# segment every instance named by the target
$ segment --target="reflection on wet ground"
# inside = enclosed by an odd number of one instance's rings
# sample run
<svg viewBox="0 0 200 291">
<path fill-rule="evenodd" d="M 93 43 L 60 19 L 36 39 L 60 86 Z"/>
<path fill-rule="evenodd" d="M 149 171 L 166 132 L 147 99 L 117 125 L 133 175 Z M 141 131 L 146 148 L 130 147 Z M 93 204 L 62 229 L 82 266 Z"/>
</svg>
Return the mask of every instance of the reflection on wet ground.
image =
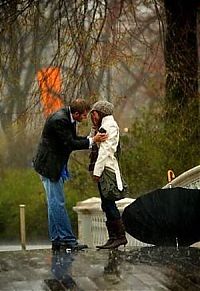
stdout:
<svg viewBox="0 0 200 291">
<path fill-rule="evenodd" d="M 60 252 L 53 254 L 50 249 L 44 250 L 37 250 L 6 252 L 0 252 L 0 291 L 16 291 L 14 290 L 28 291 L 55 290 L 53 291 L 70 290 L 75 290 L 80 291 L 85 290 L 90 291 L 101 290 L 140 290 L 144 291 L 149 290 L 157 291 L 166 290 L 200 290 L 200 248 L 174 248 L 145 247 L 141 248 L 123 249 L 113 251 L 105 250 L 97 251 L 94 249 L 73 253 Z"/>
</svg>

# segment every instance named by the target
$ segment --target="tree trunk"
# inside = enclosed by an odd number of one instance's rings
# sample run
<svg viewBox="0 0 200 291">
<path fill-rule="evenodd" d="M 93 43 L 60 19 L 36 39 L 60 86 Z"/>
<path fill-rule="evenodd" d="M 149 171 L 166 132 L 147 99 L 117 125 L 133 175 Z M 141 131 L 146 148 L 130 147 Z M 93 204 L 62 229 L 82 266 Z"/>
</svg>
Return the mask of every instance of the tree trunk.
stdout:
<svg viewBox="0 0 200 291">
<path fill-rule="evenodd" d="M 167 160 L 166 164 L 174 168 L 178 167 L 179 161 L 184 159 L 186 168 L 193 166 L 196 164 L 191 165 L 191 159 L 187 159 L 198 152 L 199 144 L 199 107 L 198 84 L 198 56 L 197 33 L 197 0 L 188 0 L 184 1 L 180 0 L 164 0 L 166 16 L 165 54 L 166 74 L 166 85 L 165 108 L 166 112 L 165 117 L 165 134 L 167 137 L 168 147 L 171 157 L 166 155 Z M 171 165 L 171 160 L 178 163 Z M 196 163 L 198 163 L 198 159 L 196 156 Z"/>
<path fill-rule="evenodd" d="M 198 57 L 197 34 L 197 0 L 186 1 L 178 0 L 164 0 L 166 16 L 165 54 L 166 72 L 166 105 L 169 117 L 171 118 L 184 110 L 192 100 L 193 106 L 194 114 L 198 114 Z"/>
</svg>

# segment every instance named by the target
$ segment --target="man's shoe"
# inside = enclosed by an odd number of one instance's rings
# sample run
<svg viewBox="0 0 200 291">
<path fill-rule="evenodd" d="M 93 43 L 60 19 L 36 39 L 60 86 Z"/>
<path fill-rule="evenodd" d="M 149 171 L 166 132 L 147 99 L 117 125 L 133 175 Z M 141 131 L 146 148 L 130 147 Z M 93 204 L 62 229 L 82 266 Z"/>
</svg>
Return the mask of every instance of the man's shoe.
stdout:
<svg viewBox="0 0 200 291">
<path fill-rule="evenodd" d="M 83 244 L 76 244 L 78 245 L 71 246 L 71 251 L 79 251 L 85 249 L 89 248 L 88 247 L 87 245 Z"/>
<path fill-rule="evenodd" d="M 55 242 L 52 242 L 52 251 L 55 252 L 63 251 L 64 249 L 64 251 L 68 249 L 71 250 L 71 246 L 69 246 L 67 242 L 61 241 L 57 242 L 59 241 Z"/>
<path fill-rule="evenodd" d="M 60 251 L 60 243 L 58 242 L 52 242 L 52 251 Z"/>
<path fill-rule="evenodd" d="M 52 242 L 52 251 L 56 252 L 57 251 L 69 250 L 72 251 L 78 251 L 88 248 L 88 246 L 84 244 L 77 244 L 79 243 L 72 245 L 71 245 L 66 242 Z"/>
</svg>

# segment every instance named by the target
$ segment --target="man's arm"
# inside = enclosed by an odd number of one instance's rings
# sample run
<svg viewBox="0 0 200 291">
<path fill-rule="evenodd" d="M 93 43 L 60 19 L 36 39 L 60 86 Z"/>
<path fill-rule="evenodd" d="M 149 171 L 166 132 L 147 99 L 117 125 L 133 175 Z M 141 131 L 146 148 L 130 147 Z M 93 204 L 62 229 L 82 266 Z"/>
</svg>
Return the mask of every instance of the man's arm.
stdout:
<svg viewBox="0 0 200 291">
<path fill-rule="evenodd" d="M 108 137 L 106 134 L 98 133 L 93 137 L 87 137 L 80 139 L 76 139 L 76 136 L 75 139 L 73 133 L 72 129 L 69 124 L 66 123 L 66 120 L 62 119 L 58 119 L 55 123 L 54 128 L 59 141 L 61 141 L 64 147 L 68 147 L 71 151 L 76 150 L 89 149 L 93 142 L 104 142 L 107 138 Z"/>
</svg>

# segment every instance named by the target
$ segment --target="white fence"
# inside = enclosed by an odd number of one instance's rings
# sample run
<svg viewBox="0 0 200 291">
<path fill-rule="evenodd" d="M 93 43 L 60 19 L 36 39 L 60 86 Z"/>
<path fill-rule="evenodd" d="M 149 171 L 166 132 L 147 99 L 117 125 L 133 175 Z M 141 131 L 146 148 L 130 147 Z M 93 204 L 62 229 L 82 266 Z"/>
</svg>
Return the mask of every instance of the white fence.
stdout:
<svg viewBox="0 0 200 291">
<path fill-rule="evenodd" d="M 73 209 L 78 215 L 78 228 L 79 240 L 83 243 L 87 244 L 90 247 L 95 247 L 96 245 L 100 245 L 104 243 L 108 238 L 108 236 L 105 224 L 105 216 L 101 209 L 101 202 L 100 198 L 94 197 L 78 203 Z M 170 186 L 174 187 L 179 186 L 189 188 L 196 188 L 200 189 L 200 165 L 182 174 L 176 178 L 169 184 L 163 187 L 164 188 L 170 187 Z M 118 208 L 121 213 L 123 212 L 124 208 L 134 201 L 136 199 L 127 198 L 117 201 Z M 128 246 L 147 246 L 147 244 L 139 241 L 132 237 L 128 234 L 126 234 L 128 242 Z"/>
</svg>

